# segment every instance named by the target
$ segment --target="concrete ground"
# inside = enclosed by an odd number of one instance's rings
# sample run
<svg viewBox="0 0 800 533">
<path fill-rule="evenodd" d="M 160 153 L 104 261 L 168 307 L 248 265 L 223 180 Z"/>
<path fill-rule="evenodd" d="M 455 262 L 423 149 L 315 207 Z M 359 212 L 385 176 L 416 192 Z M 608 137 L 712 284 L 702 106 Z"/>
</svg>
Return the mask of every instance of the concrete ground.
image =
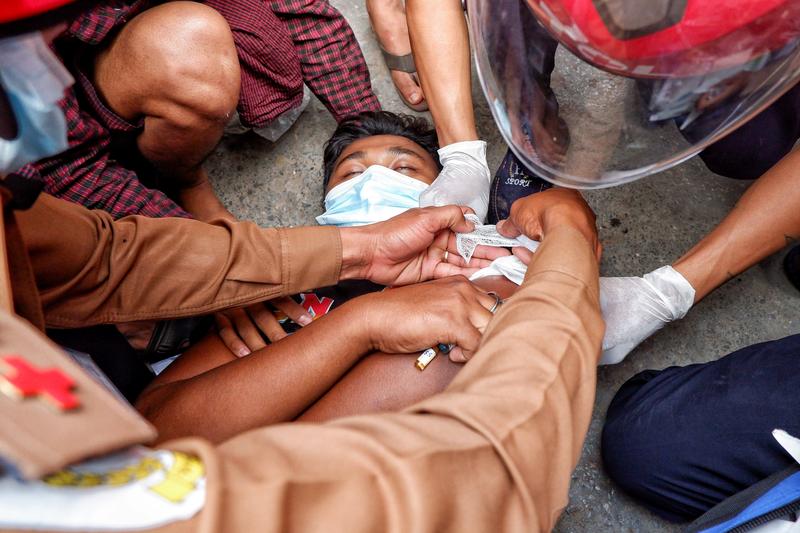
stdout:
<svg viewBox="0 0 800 533">
<path fill-rule="evenodd" d="M 800 297 L 784 280 L 774 258 L 737 277 L 704 300 L 683 321 L 671 325 L 641 345 L 623 364 L 600 369 L 595 411 L 580 463 L 573 476 L 570 503 L 555 531 L 563 532 L 582 531 L 675 531 L 679 528 L 658 519 L 618 491 L 602 470 L 598 441 L 607 406 L 620 385 L 638 371 L 712 360 L 743 346 L 800 332 Z M 621 187 L 586 194 L 596 213 L 605 250 L 602 265 L 603 276 L 639 275 L 675 260 L 723 218 L 749 184 L 712 175 L 697 158 L 660 175 Z M 268 226 L 314 224 L 314 216 L 322 211 L 321 159 L 322 145 L 335 127 L 335 122 L 315 98 L 293 128 L 275 145 L 251 135 L 226 139 L 207 163 L 217 192 L 235 215 Z M 372 34 L 363 0 L 330 0 L 347 17 L 360 42 L 370 68 L 374 90 L 387 110 L 407 112 L 395 91 Z M 474 90 L 479 129 L 489 144 L 489 164 L 495 169 L 506 151 L 476 82 Z"/>
</svg>

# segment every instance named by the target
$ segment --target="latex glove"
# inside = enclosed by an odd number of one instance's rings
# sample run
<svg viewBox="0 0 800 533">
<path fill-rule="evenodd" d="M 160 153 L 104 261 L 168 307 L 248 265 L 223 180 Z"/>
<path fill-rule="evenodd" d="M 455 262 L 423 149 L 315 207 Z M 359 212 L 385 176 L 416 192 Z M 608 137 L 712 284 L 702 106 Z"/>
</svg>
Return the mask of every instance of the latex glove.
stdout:
<svg viewBox="0 0 800 533">
<path fill-rule="evenodd" d="M 491 178 L 486 158 L 486 143 L 482 141 L 463 141 L 446 146 L 438 150 L 439 157 L 443 167 L 439 175 L 429 188 L 423 191 L 420 196 L 420 207 L 439 206 L 454 204 L 471 207 L 482 222 L 485 220 L 488 210 L 489 193 Z"/>
<path fill-rule="evenodd" d="M 609 277 L 600 279 L 600 304 L 606 324 L 606 330 L 603 342 L 603 351 L 600 364 L 613 364 L 621 362 L 635 347 L 669 322 L 683 318 L 693 305 L 695 290 L 684 277 L 670 266 L 665 266 L 641 277 Z"/>
</svg>

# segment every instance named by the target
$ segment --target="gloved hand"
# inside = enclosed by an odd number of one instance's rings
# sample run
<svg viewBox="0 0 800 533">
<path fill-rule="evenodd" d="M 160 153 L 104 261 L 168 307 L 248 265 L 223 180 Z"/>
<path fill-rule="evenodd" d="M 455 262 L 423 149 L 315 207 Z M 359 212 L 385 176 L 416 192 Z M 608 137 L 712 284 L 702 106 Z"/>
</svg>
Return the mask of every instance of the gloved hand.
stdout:
<svg viewBox="0 0 800 533">
<path fill-rule="evenodd" d="M 613 364 L 621 362 L 635 347 L 669 322 L 683 318 L 693 305 L 695 290 L 684 277 L 670 266 L 665 266 L 641 277 L 605 277 L 600 279 L 600 304 L 606 324 L 606 330 L 602 347 L 603 351 L 600 364 Z"/>
<path fill-rule="evenodd" d="M 488 210 L 489 193 L 491 178 L 486 158 L 486 143 L 482 141 L 463 141 L 446 146 L 438 150 L 439 157 L 443 167 L 439 175 L 430 187 L 423 191 L 420 196 L 420 207 L 439 206 L 454 204 L 468 206 L 472 208 L 481 221 L 485 220 Z"/>
</svg>

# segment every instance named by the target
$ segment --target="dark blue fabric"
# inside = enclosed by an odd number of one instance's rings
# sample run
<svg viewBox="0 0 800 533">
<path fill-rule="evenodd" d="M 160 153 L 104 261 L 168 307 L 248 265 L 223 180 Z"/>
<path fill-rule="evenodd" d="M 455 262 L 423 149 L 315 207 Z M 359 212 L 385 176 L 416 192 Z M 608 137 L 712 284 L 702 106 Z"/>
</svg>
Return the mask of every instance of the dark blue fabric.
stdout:
<svg viewBox="0 0 800 533">
<path fill-rule="evenodd" d="M 712 172 L 731 178 L 742 179 L 756 179 L 768 170 L 790 151 L 800 136 L 800 84 L 797 84 L 780 98 L 759 114 L 727 136 L 708 147 L 700 153 L 700 157 Z M 720 115 L 724 116 L 731 111 L 729 103 L 699 118 L 697 122 L 682 132 L 691 143 L 703 137 L 720 122 Z"/>
<path fill-rule="evenodd" d="M 552 184 L 537 176 L 520 161 L 513 152 L 509 149 L 496 172 L 491 184 L 488 213 L 488 223 L 495 224 L 500 220 L 508 218 L 512 205 L 517 199 L 552 188 Z"/>
<path fill-rule="evenodd" d="M 671 521 L 687 521 L 695 518 L 724 499 L 792 464 L 792 460 L 773 438 L 770 432 L 777 427 L 800 436 L 800 334 L 778 340 L 746 347 L 714 362 L 639 373 L 623 385 L 609 406 L 602 438 L 602 456 L 608 474 L 626 492 L 657 514 Z"/>
</svg>

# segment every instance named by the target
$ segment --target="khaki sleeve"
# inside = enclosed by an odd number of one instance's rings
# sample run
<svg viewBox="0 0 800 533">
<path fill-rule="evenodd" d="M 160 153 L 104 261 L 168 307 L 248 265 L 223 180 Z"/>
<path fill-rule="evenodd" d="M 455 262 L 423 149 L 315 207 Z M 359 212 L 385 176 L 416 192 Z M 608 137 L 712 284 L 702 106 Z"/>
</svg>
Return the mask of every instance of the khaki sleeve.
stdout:
<svg viewBox="0 0 800 533">
<path fill-rule="evenodd" d="M 234 532 L 267 529 L 277 531 L 550 531 L 567 501 L 570 474 L 577 461 L 589 423 L 593 403 L 597 363 L 604 329 L 597 298 L 597 268 L 592 249 L 580 234 L 566 227 L 550 231 L 529 269 L 523 288 L 503 306 L 486 333 L 482 346 L 447 390 L 400 413 L 352 417 L 323 425 L 293 424 L 247 432 L 219 446 L 210 461 L 220 476 L 208 482 L 226 495 L 218 505 L 209 505 L 196 520 L 219 521 L 221 530 Z"/>
<path fill-rule="evenodd" d="M 244 305 L 310 289 L 334 284 L 338 281 L 341 264 L 341 242 L 337 228 L 323 227 L 284 229 L 265 229 L 248 222 L 218 221 L 212 224 L 177 218 L 157 219 L 133 216 L 114 221 L 107 213 L 91 210 L 43 194 L 32 208 L 16 215 L 29 254 L 40 292 L 47 325 L 53 327 L 72 327 L 106 323 L 181 317 L 209 313 L 220 309 Z"/>
</svg>

